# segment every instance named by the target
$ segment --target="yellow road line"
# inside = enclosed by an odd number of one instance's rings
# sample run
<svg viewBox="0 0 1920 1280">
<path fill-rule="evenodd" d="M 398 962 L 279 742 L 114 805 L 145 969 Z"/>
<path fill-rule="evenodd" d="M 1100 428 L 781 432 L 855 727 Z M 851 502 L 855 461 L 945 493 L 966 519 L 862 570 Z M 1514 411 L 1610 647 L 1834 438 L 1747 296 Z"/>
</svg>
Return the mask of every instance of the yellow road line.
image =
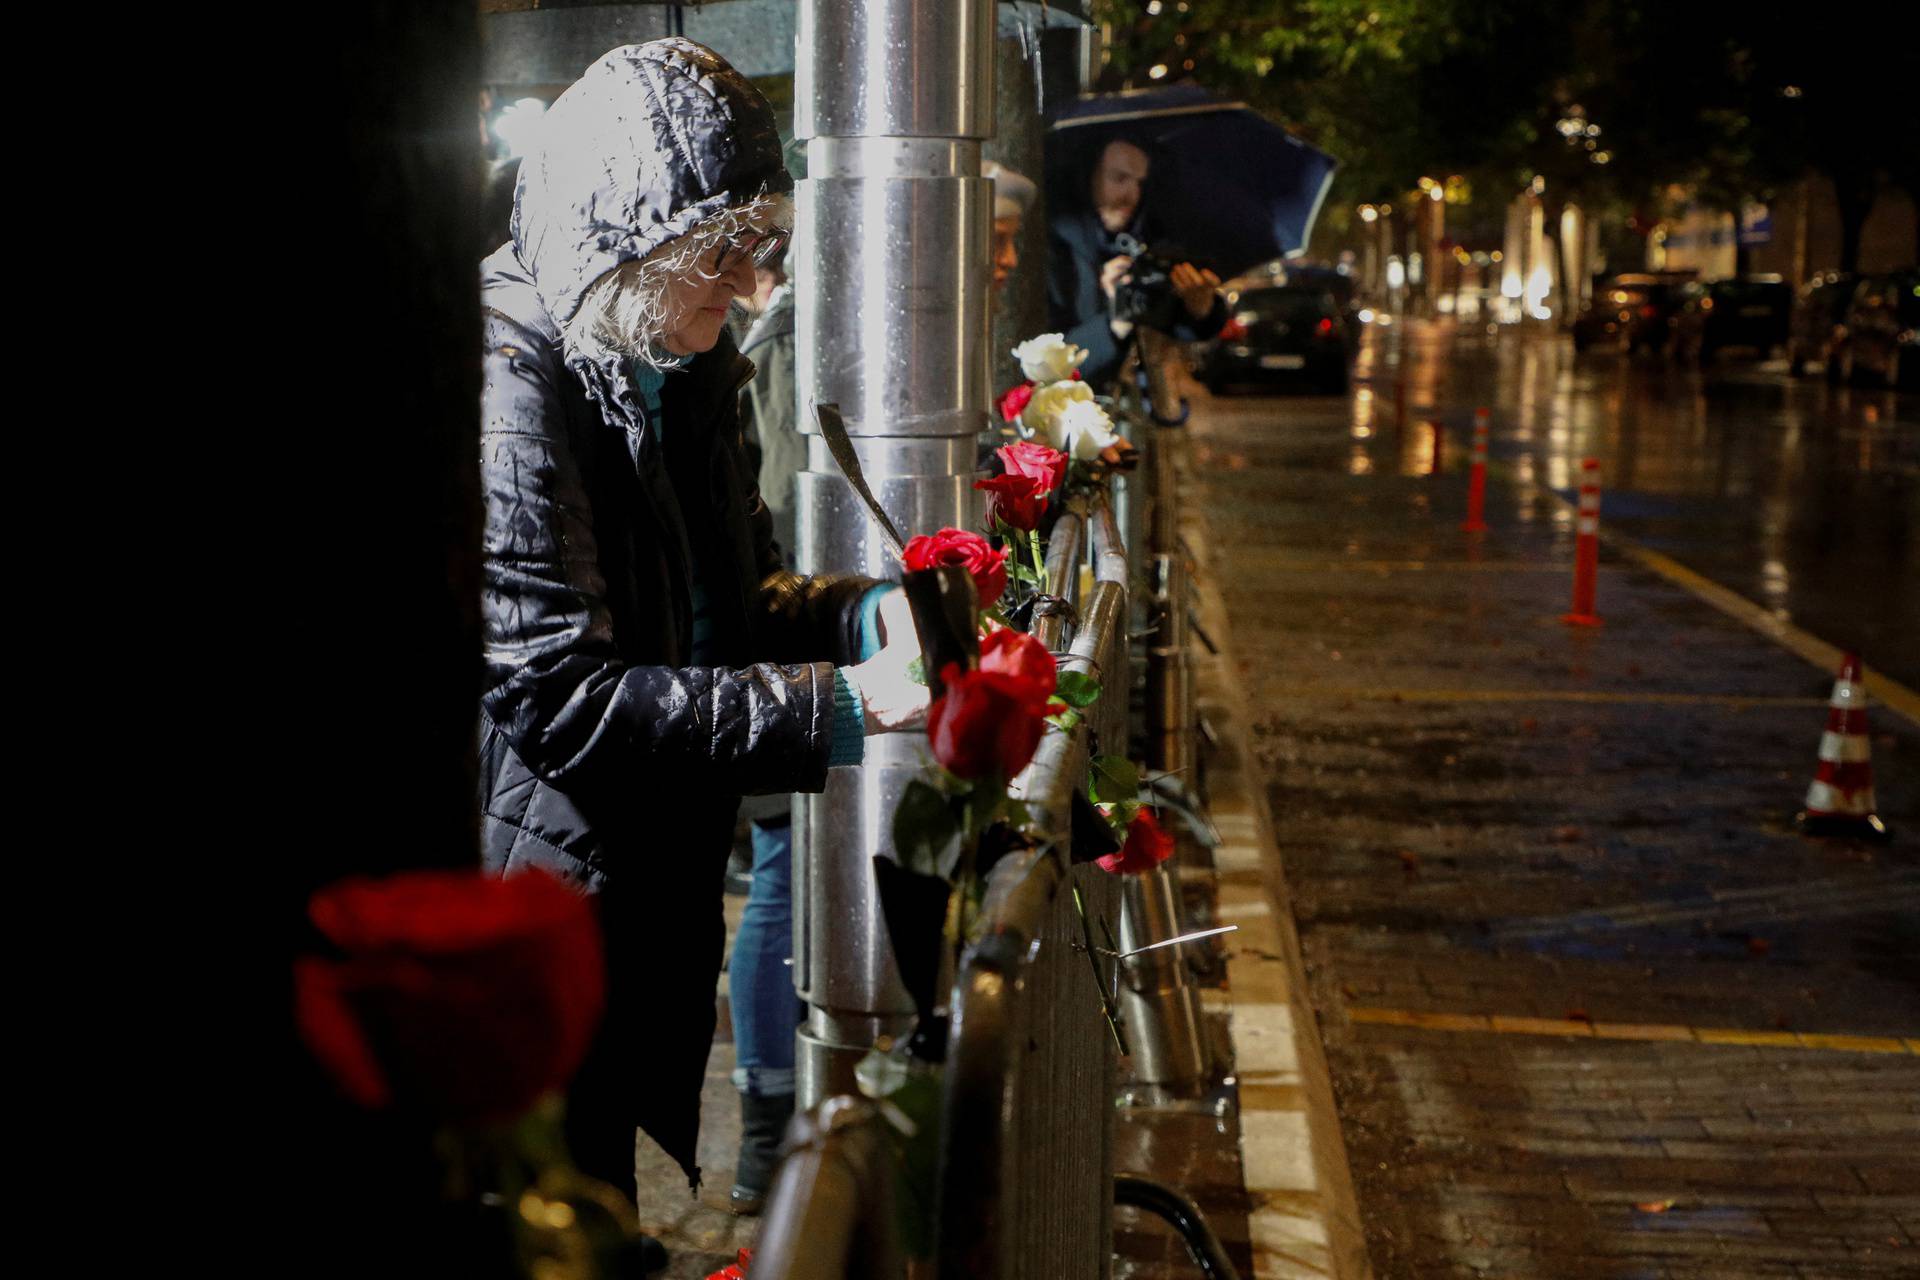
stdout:
<svg viewBox="0 0 1920 1280">
<path fill-rule="evenodd" d="M 1805 1049 L 1837 1052 L 1920 1055 L 1920 1039 L 1893 1037 L 1702 1027 L 1673 1024 L 1622 1024 L 1568 1019 L 1429 1012 L 1356 1006 L 1347 1009 L 1349 1021 L 1362 1024 L 1396 1026 L 1439 1031 L 1567 1037 L 1636 1041 L 1674 1041 L 1713 1045 Z"/>
<path fill-rule="evenodd" d="M 1844 651 L 1771 613 L 1755 603 L 1672 560 L 1621 535 L 1603 535 L 1603 539 L 1614 543 L 1619 551 L 1651 571 L 1686 590 L 1727 615 L 1770 638 L 1828 673 L 1837 672 Z M 1920 726 L 1920 695 L 1875 668 L 1866 665 L 1863 674 L 1869 698 L 1888 706 L 1915 724 Z"/>
<path fill-rule="evenodd" d="M 1437 689 L 1406 689 L 1312 685 L 1292 686 L 1261 685 L 1263 695 L 1300 700 L 1310 698 L 1345 700 L 1433 703 L 1470 702 L 1513 703 L 1542 702 L 1568 702 L 1609 705 L 1655 704 L 1666 705 L 1824 707 L 1830 704 L 1828 698 L 1722 694 L 1644 693 L 1587 690 Z"/>
<path fill-rule="evenodd" d="M 1551 573 L 1564 576 L 1569 572 L 1567 564 L 1530 561 L 1326 560 L 1303 559 L 1289 554 L 1269 555 L 1254 551 L 1230 551 L 1226 552 L 1232 569 L 1242 570 L 1253 568 L 1263 570 L 1312 572 L 1363 571 L 1376 573 L 1403 571 L 1531 572 Z"/>
<path fill-rule="evenodd" d="M 1602 541 L 1637 563 L 1830 674 L 1836 673 L 1844 653 L 1840 648 L 1779 617 L 1754 602 L 1607 526 L 1603 517 L 1600 536 Z M 1869 698 L 1882 703 L 1920 727 L 1920 695 L 1872 666 L 1864 666 L 1863 674 Z M 1488 471 L 1504 483 L 1544 493 L 1570 510 L 1578 509 L 1573 501 L 1547 486 L 1517 481 L 1511 465 L 1490 461 Z"/>
</svg>

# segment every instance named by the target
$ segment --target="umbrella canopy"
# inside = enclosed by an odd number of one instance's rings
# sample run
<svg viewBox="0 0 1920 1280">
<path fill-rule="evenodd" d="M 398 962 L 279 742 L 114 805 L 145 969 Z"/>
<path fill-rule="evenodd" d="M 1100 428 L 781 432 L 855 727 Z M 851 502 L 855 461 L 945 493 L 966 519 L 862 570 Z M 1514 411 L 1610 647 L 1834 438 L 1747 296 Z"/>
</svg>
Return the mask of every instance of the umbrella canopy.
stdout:
<svg viewBox="0 0 1920 1280">
<path fill-rule="evenodd" d="M 1228 278 L 1262 262 L 1303 252 L 1338 162 L 1294 137 L 1241 102 L 1219 99 L 1197 85 L 1185 84 L 1073 99 L 1055 112 L 1046 141 L 1046 166 L 1055 209 L 1088 203 L 1092 168 L 1109 141 L 1122 138 L 1142 147 L 1153 158 L 1142 210 L 1149 234 L 1179 247 L 1181 255 Z"/>
</svg>

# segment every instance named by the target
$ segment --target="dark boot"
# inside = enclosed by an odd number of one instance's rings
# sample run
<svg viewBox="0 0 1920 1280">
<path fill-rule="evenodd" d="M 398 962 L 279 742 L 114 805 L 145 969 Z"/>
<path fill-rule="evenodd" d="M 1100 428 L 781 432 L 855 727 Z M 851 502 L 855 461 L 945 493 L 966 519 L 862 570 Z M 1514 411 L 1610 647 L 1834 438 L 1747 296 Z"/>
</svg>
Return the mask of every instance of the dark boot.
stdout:
<svg viewBox="0 0 1920 1280">
<path fill-rule="evenodd" d="M 729 1195 L 732 1213 L 751 1216 L 760 1212 L 770 1185 L 778 1157 L 778 1149 L 794 1110 L 794 1094 L 759 1095 L 743 1091 L 741 1095 L 742 1113 L 742 1133 L 734 1184 Z"/>
</svg>

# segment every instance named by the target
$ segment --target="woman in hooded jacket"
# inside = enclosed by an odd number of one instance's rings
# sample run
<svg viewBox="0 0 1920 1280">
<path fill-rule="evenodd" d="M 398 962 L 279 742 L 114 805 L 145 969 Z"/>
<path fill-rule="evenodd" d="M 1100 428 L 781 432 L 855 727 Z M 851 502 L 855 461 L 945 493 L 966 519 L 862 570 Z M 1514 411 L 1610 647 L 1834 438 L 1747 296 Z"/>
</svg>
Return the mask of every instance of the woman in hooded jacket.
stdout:
<svg viewBox="0 0 1920 1280">
<path fill-rule="evenodd" d="M 784 570 L 741 438 L 736 395 L 753 371 L 725 330 L 727 305 L 754 288 L 753 265 L 785 240 L 791 189 L 769 105 L 723 58 L 683 38 L 613 49 L 555 101 L 519 172 L 510 240 L 483 263 L 484 672 L 480 725 L 483 859 L 498 874 L 539 867 L 597 896 L 607 944 L 608 1006 L 599 1036 L 569 1093 L 567 1132 L 577 1164 L 632 1193 L 637 1124 L 698 1182 L 694 1143 L 724 938 L 721 898 L 724 868 L 742 795 L 822 790 L 829 767 L 859 762 L 865 734 L 910 726 L 925 715 L 925 691 L 906 674 L 917 648 L 901 594 L 868 578 L 798 577 Z"/>
</svg>

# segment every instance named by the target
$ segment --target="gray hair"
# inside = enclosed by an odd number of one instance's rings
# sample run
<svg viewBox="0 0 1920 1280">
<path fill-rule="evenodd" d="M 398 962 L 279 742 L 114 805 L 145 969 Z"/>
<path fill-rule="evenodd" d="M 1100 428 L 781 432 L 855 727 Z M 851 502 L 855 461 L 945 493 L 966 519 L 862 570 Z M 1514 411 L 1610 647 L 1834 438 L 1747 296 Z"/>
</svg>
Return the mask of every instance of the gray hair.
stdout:
<svg viewBox="0 0 1920 1280">
<path fill-rule="evenodd" d="M 602 275 L 587 288 L 574 315 L 563 328 L 567 347 L 597 358 L 611 355 L 632 356 L 651 368 L 666 368 L 672 358 L 660 346 L 668 318 L 668 288 L 678 280 L 718 278 L 702 265 L 714 247 L 769 230 L 790 228 L 793 204 L 787 194 L 765 195 L 723 210 L 647 254 Z"/>
</svg>

